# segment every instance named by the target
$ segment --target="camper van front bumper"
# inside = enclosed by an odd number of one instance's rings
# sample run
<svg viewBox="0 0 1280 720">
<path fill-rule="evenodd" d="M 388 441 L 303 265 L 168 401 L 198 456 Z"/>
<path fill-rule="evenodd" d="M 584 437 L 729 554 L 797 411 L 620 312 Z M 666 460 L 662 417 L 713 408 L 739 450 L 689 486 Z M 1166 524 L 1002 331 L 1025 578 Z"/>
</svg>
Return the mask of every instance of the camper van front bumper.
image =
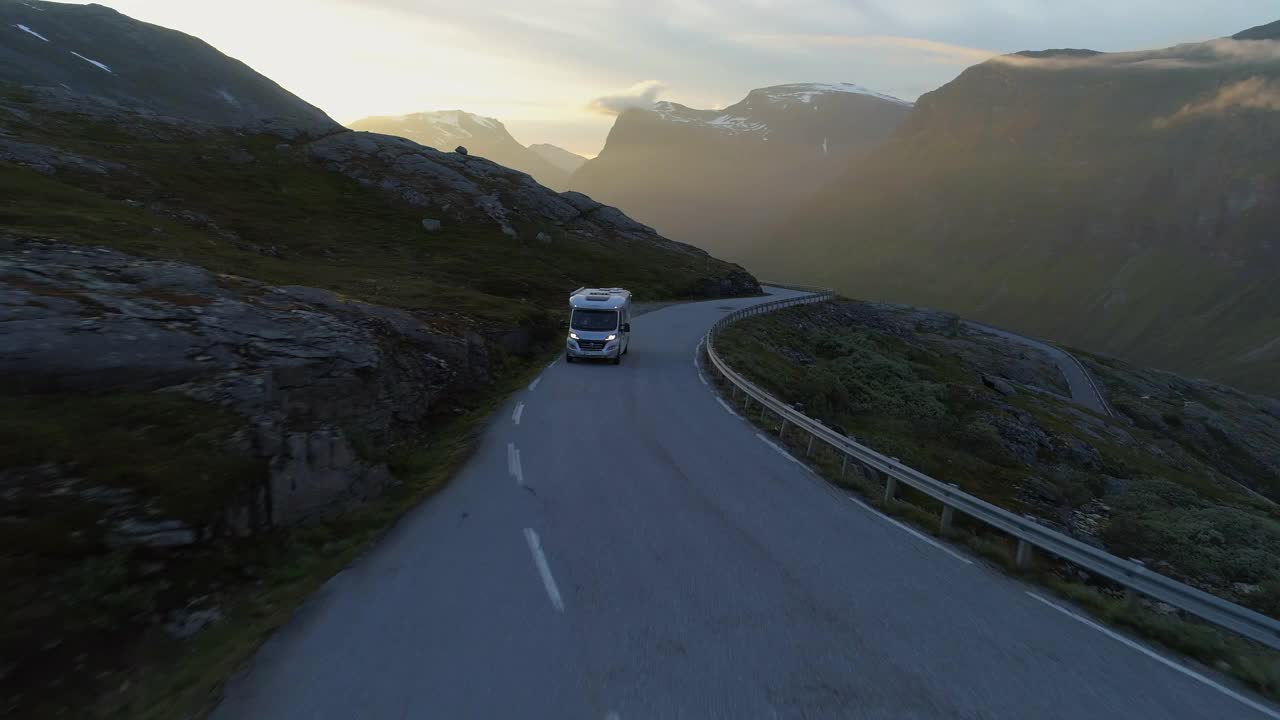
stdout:
<svg viewBox="0 0 1280 720">
<path fill-rule="evenodd" d="M 619 352 L 620 343 L 616 341 L 568 340 L 565 345 L 567 350 L 573 357 L 600 358 L 612 358 Z"/>
</svg>

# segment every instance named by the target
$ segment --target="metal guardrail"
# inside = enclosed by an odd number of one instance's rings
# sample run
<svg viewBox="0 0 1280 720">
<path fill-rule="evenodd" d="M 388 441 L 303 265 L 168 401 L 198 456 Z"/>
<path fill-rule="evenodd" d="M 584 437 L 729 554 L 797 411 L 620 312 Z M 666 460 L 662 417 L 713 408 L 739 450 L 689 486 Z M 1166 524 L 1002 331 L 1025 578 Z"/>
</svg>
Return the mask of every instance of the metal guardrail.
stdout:
<svg viewBox="0 0 1280 720">
<path fill-rule="evenodd" d="M 1123 559 L 1046 527 L 1034 521 L 967 494 L 957 488 L 915 470 L 858 443 L 776 399 L 731 369 L 716 353 L 715 337 L 726 327 L 744 318 L 766 314 L 788 307 L 825 302 L 835 297 L 831 290 L 778 285 L 815 294 L 761 304 L 732 313 L 717 321 L 705 339 L 707 355 L 712 365 L 731 386 L 735 401 L 740 394 L 747 410 L 753 401 L 761 406 L 761 415 L 769 411 L 782 418 L 781 437 L 791 425 L 810 435 L 808 454 L 812 453 L 815 440 L 823 442 L 843 456 L 842 476 L 851 460 L 884 481 L 886 501 L 894 499 L 899 482 L 943 503 L 941 530 L 944 535 L 950 531 L 956 511 L 1006 533 L 1017 541 L 1015 562 L 1020 568 L 1030 564 L 1033 548 L 1065 560 L 1126 587 L 1130 593 L 1140 593 L 1271 648 L 1280 650 L 1280 621 L 1154 572 L 1134 561 Z"/>
</svg>

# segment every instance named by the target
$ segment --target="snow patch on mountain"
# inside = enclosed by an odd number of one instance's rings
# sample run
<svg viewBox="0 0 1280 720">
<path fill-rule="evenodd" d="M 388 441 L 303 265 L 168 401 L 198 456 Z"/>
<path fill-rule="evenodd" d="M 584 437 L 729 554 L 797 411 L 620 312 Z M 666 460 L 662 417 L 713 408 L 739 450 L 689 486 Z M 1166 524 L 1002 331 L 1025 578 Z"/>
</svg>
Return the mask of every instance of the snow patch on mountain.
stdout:
<svg viewBox="0 0 1280 720">
<path fill-rule="evenodd" d="M 669 121 L 680 123 L 705 123 L 718 115 L 717 111 L 709 111 L 697 110 L 675 103 L 667 101 L 660 101 L 653 104 L 652 111 Z"/>
<path fill-rule="evenodd" d="M 666 121 L 688 125 L 699 125 L 734 135 L 755 134 L 765 135 L 771 130 L 767 124 L 752 116 L 752 110 L 763 110 L 763 106 L 779 107 L 783 111 L 788 110 L 794 105 L 818 110 L 817 98 L 839 94 L 852 94 L 868 96 L 904 107 L 913 107 L 912 103 L 850 83 L 806 83 L 775 86 L 752 90 L 745 101 L 729 108 L 730 113 L 722 110 L 699 110 L 668 101 L 660 101 L 653 104 L 651 110 Z"/>
<path fill-rule="evenodd" d="M 701 125 L 732 134 L 755 133 L 769 130 L 767 125 L 744 116 L 712 110 L 698 110 L 674 103 L 662 101 L 654 104 L 653 111 L 665 120 L 676 123 Z"/>
<path fill-rule="evenodd" d="M 415 125 L 421 123 L 431 126 L 433 130 L 449 141 L 457 141 L 475 137 L 474 133 L 464 125 L 464 121 L 474 126 L 497 132 L 502 131 L 502 124 L 496 118 L 484 117 L 457 110 L 449 110 L 421 113 L 404 116 L 401 120 L 401 124 L 407 131 Z"/>
<path fill-rule="evenodd" d="M 111 74 L 115 74 L 110 67 L 100 62 L 93 60 L 71 50 L 71 54 L 103 70 Z"/>
<path fill-rule="evenodd" d="M 836 93 L 864 95 L 895 103 L 910 108 L 913 103 L 851 83 L 805 83 L 775 86 L 754 91 L 763 95 L 776 102 L 783 102 L 785 109 L 791 102 L 812 103 L 819 96 Z"/>
<path fill-rule="evenodd" d="M 14 27 L 39 39 L 47 43 L 51 41 L 24 24 L 15 24 Z"/>
<path fill-rule="evenodd" d="M 744 117 L 736 116 L 725 114 L 707 122 L 708 125 L 733 132 L 755 132 L 768 129 L 766 124 L 752 121 Z"/>
</svg>

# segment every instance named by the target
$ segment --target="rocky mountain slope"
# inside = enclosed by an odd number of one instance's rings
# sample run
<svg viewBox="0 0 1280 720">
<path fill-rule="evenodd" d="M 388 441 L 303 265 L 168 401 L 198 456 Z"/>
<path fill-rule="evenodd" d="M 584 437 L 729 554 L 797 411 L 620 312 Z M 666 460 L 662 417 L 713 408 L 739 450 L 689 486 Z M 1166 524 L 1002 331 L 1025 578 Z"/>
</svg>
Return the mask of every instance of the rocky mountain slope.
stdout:
<svg viewBox="0 0 1280 720">
<path fill-rule="evenodd" d="M 0 81 L 29 87 L 47 97 L 45 102 L 73 110 L 88 97 L 98 106 L 98 112 L 111 105 L 130 113 L 187 120 L 216 125 L 256 126 L 274 123 L 317 131 L 336 129 L 337 124 L 320 111 L 238 61 L 228 57 L 197 38 L 176 31 L 137 21 L 102 5 L 83 5 L 31 0 L 0 0 Z"/>
<path fill-rule="evenodd" d="M 571 174 L 577 171 L 588 159 L 555 145 L 543 143 L 530 145 L 528 149 L 565 172 Z"/>
<path fill-rule="evenodd" d="M 1272 231 L 1280 217 L 1280 43 L 1271 39 L 1221 39 L 1155 51 L 1107 54 L 1065 49 L 998 58 L 969 69 L 943 88 L 924 96 L 893 140 L 761 238 L 748 262 L 798 281 L 833 285 L 861 297 L 891 299 L 943 307 L 986 321 L 1181 372 L 1220 379 L 1256 391 L 1280 394 L 1280 251 Z M 1274 24 L 1240 34 L 1246 38 L 1270 38 Z"/>
<path fill-rule="evenodd" d="M 0 574 L 7 580 L 0 601 L 0 709 L 20 717 L 68 716 L 98 706 L 102 716 L 138 716 L 175 687 L 208 689 L 263 632 L 262 617 L 281 613 L 277 591 L 251 570 L 274 557 L 282 583 L 319 583 L 298 567 L 314 562 L 292 551 L 305 537 L 328 536 L 314 551 L 325 558 L 394 520 L 384 498 L 438 471 L 441 433 L 474 414 L 502 387 L 556 345 L 567 292 L 586 284 L 628 286 L 639 299 L 705 298 L 759 292 L 754 277 L 693 247 L 675 242 L 580 193 L 555 193 L 525 174 L 482 158 L 427 148 L 404 138 L 352 131 L 302 115 L 215 114 L 202 121 L 181 117 L 202 112 L 187 96 L 170 97 L 165 83 L 131 86 L 128 102 L 90 90 L 49 91 L 64 70 L 37 53 L 3 65 L 23 82 L 0 82 L 0 541 Z M 111 57 L 113 72 L 162 64 L 155 45 L 130 42 L 167 34 L 96 7 L 65 10 L 110 19 L 96 26 L 98 48 L 131 48 Z M 210 623 L 223 622 L 218 660 L 190 656 L 183 639 Z M 161 692 L 146 684 L 164 667 L 184 676 Z M 57 25 L 21 17 L 26 28 L 66 40 Z M 230 78 L 244 66 L 228 60 L 201 72 Z M 237 617 L 236 602 L 260 595 L 266 606 Z M 42 3 L 27 9 L 34 14 L 65 12 Z"/>
<path fill-rule="evenodd" d="M 573 175 L 572 186 L 621 208 L 667 234 L 730 258 L 743 257 L 747 237 L 753 237 L 760 226 L 772 226 L 873 147 L 886 140 L 911 111 L 911 104 L 849 84 L 792 84 L 752 90 L 742 101 L 722 110 L 699 110 L 669 102 L 659 102 L 650 110 L 628 110 L 618 117 L 602 152 Z"/>
<path fill-rule="evenodd" d="M 570 172 L 515 140 L 499 120 L 456 110 L 450 110 L 395 116 L 380 116 L 361 119 L 350 124 L 351 129 L 404 137 L 423 145 L 448 152 L 463 145 L 471 155 L 483 157 L 501 165 L 527 173 L 540 183 L 558 190 L 566 190 Z"/>
</svg>

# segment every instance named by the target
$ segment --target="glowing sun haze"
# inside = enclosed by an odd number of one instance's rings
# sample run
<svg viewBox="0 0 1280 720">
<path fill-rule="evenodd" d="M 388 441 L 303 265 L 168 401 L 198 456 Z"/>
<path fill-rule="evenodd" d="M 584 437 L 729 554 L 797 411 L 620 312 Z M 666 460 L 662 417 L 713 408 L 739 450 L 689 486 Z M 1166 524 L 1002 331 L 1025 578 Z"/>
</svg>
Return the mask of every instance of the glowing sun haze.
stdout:
<svg viewBox="0 0 1280 720">
<path fill-rule="evenodd" d="M 190 33 L 243 61 L 344 123 L 368 116 L 455 108 L 499 118 L 522 144 L 550 142 L 587 156 L 597 154 L 612 123 L 611 110 L 658 96 L 696 107 L 723 107 L 740 99 L 752 88 L 792 82 L 853 82 L 910 100 L 951 80 L 964 68 L 996 53 L 1055 47 L 1084 47 L 1107 51 L 1156 47 L 1222 36 L 1277 19 L 1273 0 L 1124 0 L 1078 0 L 1069 4 L 1051 0 L 651 0 L 524 0 L 98 0 L 132 17 Z"/>
</svg>

